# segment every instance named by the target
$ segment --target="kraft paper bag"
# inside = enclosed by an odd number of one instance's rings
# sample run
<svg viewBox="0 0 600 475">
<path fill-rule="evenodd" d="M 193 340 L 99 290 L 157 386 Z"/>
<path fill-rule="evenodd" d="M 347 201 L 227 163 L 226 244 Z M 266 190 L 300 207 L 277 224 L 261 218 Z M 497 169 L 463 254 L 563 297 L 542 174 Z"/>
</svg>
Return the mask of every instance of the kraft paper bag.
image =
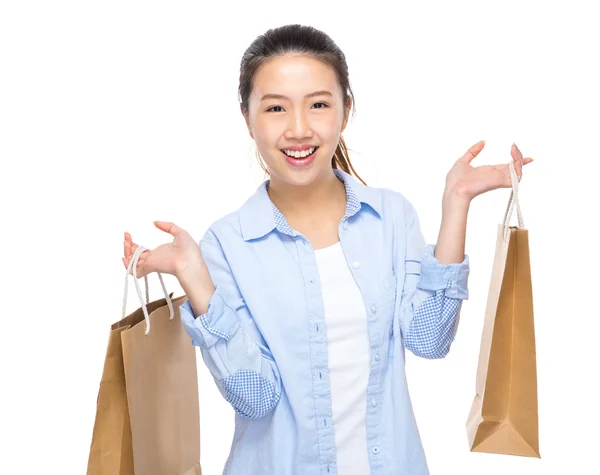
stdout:
<svg viewBox="0 0 600 475">
<path fill-rule="evenodd" d="M 476 392 L 466 424 L 470 451 L 541 458 L 539 446 L 536 353 L 533 304 L 528 232 L 524 225 L 518 198 L 518 179 L 512 161 L 510 166 L 512 191 L 504 222 L 498 226 L 496 246 L 485 316 L 476 381 Z M 517 209 L 518 226 L 508 226 L 515 205 Z"/>
<path fill-rule="evenodd" d="M 143 301 L 137 278 L 133 278 L 142 307 L 125 317 L 130 271 L 136 268 L 139 255 L 146 249 L 138 246 L 125 276 L 125 291 L 123 305 L 123 319 L 111 325 L 103 372 L 98 395 L 96 413 L 87 470 L 87 475 L 201 475 L 200 456 L 200 432 L 196 353 L 180 320 L 179 307 L 186 299 L 185 295 L 174 300 L 167 292 L 160 273 L 158 274 L 166 298 L 149 302 L 147 275 L 144 277 L 146 286 L 146 305 Z"/>
</svg>

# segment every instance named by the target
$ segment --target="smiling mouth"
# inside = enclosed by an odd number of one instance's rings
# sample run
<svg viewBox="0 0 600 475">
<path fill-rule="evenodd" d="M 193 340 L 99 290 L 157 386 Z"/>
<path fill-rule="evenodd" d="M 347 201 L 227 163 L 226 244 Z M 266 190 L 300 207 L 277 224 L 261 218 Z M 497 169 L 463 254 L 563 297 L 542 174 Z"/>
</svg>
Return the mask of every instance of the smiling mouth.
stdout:
<svg viewBox="0 0 600 475">
<path fill-rule="evenodd" d="M 293 155 L 290 155 L 283 150 L 281 150 L 282 153 L 288 157 L 293 159 L 300 160 L 304 160 L 313 156 L 320 147 L 316 146 L 315 145 L 313 152 L 309 155 L 301 156 L 297 157 Z"/>
</svg>

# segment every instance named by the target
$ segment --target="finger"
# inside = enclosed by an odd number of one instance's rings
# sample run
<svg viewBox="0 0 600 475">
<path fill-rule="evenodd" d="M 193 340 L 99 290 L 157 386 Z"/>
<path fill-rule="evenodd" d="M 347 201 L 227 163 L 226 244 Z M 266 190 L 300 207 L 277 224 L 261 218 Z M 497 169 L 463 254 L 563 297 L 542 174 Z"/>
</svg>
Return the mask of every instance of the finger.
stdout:
<svg viewBox="0 0 600 475">
<path fill-rule="evenodd" d="M 139 246 L 136 244 L 131 242 L 130 251 L 131 252 L 128 257 L 131 258 L 133 258 L 133 255 L 136 251 Z M 141 255 L 140 256 L 141 258 Z"/>
<path fill-rule="evenodd" d="M 470 147 L 466 153 L 461 157 L 461 160 L 463 160 L 469 163 L 479 154 L 484 147 L 485 145 L 485 140 L 482 140 Z"/>
<path fill-rule="evenodd" d="M 133 253 L 132 250 L 132 245 L 131 241 L 127 240 L 124 243 L 124 256 L 128 258 L 130 258 Z"/>
<path fill-rule="evenodd" d="M 516 143 L 513 143 L 512 146 L 511 150 L 514 150 L 517 154 L 519 160 L 522 166 L 523 164 L 524 166 L 524 161 L 523 156 Z"/>
<path fill-rule="evenodd" d="M 166 232 L 174 236 L 176 236 L 183 230 L 173 223 L 172 222 L 154 221 L 155 226 L 161 230 Z"/>
<path fill-rule="evenodd" d="M 140 256 L 137 263 L 136 268 L 136 273 L 138 276 L 141 272 L 142 266 L 145 259 L 146 258 L 142 259 L 142 256 L 148 252 L 144 251 Z M 122 260 L 126 269 L 130 266 L 131 258 L 124 257 Z M 134 271 L 133 266 L 132 268 L 129 272 L 129 275 L 134 275 Z"/>
<path fill-rule="evenodd" d="M 521 179 L 522 175 L 522 158 L 517 151 L 514 146 L 512 147 L 511 148 L 511 155 L 513 159 L 515 171 L 517 173 L 518 179 L 519 180 Z"/>
</svg>

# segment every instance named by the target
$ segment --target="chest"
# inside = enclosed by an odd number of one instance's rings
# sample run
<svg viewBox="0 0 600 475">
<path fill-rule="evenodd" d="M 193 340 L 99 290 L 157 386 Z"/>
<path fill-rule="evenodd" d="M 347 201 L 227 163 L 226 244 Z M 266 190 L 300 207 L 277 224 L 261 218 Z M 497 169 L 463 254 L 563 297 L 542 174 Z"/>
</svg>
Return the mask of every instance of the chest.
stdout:
<svg viewBox="0 0 600 475">
<path fill-rule="evenodd" d="M 290 353 L 310 359 L 311 337 L 325 344 L 320 335 L 325 327 L 325 308 L 334 309 L 347 319 L 349 311 L 366 314 L 369 334 L 376 341 L 382 342 L 389 332 L 395 297 L 396 276 L 392 273 L 394 232 L 391 228 L 391 221 L 381 220 L 373 214 L 353 215 L 340 226 L 341 218 L 324 221 L 320 224 L 289 222 L 290 227 L 306 238 L 273 232 L 262 239 L 247 243 L 243 248 L 233 247 L 228 260 L 244 302 L 273 354 L 278 356 Z M 319 266 L 318 257 L 320 249 L 327 254 L 332 250 L 325 249 L 339 241 L 339 252 L 331 273 Z M 326 280 L 337 283 L 344 281 L 352 286 L 354 292 L 346 292 L 344 286 L 341 292 L 326 292 L 328 287 Z"/>
<path fill-rule="evenodd" d="M 295 231 L 300 233 L 309 240 L 313 249 L 316 250 L 328 247 L 338 242 L 341 239 L 338 233 L 340 222 L 344 214 L 342 213 L 330 218 L 307 220 L 290 220 L 289 224 Z"/>
</svg>

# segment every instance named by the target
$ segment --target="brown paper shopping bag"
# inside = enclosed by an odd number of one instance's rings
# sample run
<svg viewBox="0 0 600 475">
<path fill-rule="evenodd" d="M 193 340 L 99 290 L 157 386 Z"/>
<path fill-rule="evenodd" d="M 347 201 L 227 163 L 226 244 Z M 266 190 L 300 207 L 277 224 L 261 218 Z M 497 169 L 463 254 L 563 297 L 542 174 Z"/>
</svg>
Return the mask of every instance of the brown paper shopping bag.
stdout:
<svg viewBox="0 0 600 475">
<path fill-rule="evenodd" d="M 539 458 L 536 352 L 528 232 L 524 225 L 518 198 L 518 179 L 512 162 L 510 162 L 512 192 L 503 223 L 498 226 L 496 246 L 485 316 L 476 381 L 476 392 L 467 421 L 467 431 L 469 444 L 471 452 L 480 452 L 535 457 Z M 515 205 L 517 209 L 518 226 L 508 226 Z"/>
<path fill-rule="evenodd" d="M 196 358 L 195 350 L 180 320 L 179 307 L 186 299 L 185 295 L 172 301 L 159 274 L 165 298 L 149 302 L 147 275 L 144 277 L 146 288 L 146 305 L 143 301 L 138 279 L 133 277 L 142 307 L 125 317 L 130 271 L 136 268 L 139 256 L 146 248 L 137 247 L 126 274 L 122 319 L 111 326 L 103 373 L 98 396 L 96 413 L 87 471 L 87 475 L 201 475 L 199 409 Z"/>
</svg>

